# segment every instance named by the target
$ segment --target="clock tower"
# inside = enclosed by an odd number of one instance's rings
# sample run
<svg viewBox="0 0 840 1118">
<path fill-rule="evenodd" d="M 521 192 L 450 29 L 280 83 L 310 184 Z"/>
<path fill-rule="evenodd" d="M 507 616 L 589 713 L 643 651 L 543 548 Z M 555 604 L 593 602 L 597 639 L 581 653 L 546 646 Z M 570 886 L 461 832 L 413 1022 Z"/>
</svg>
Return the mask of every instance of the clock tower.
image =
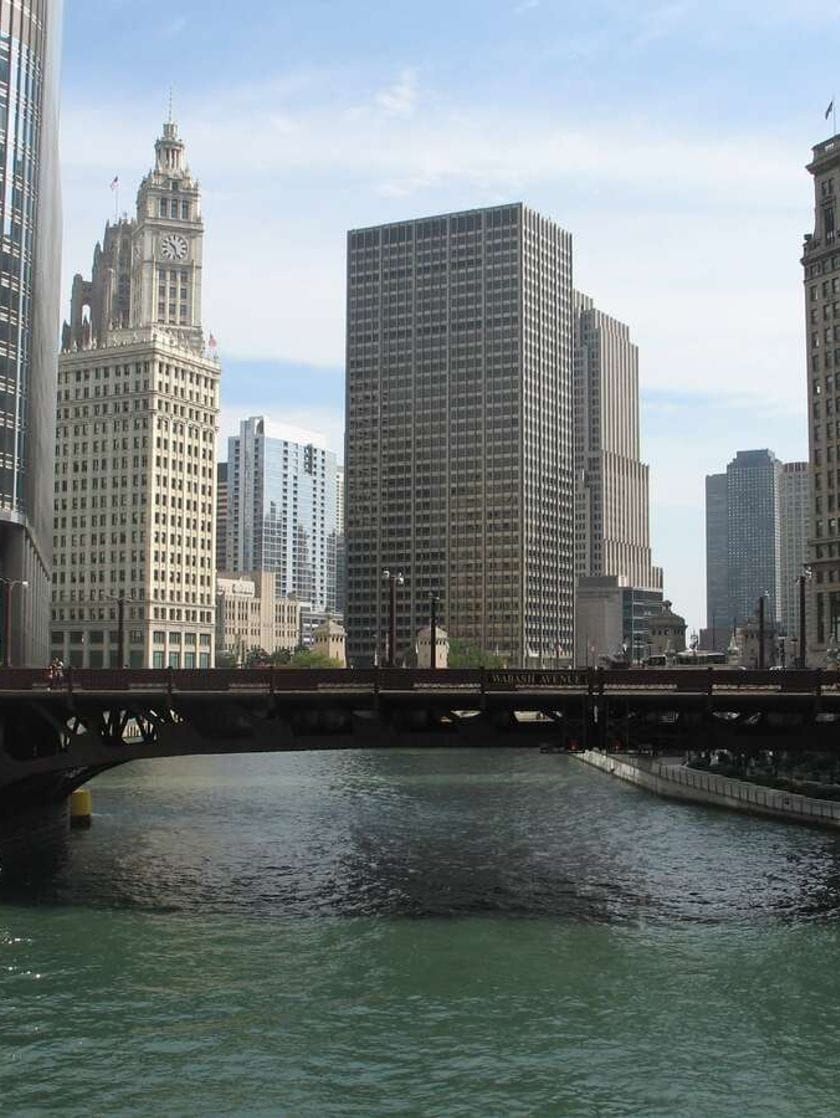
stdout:
<svg viewBox="0 0 840 1118">
<path fill-rule="evenodd" d="M 199 187 L 186 164 L 184 146 L 171 115 L 156 143 L 154 165 L 138 187 L 136 217 L 117 216 L 95 248 L 91 276 L 74 276 L 69 321 L 64 324 L 58 374 L 52 652 L 76 667 L 211 668 L 215 636 L 215 453 L 221 367 L 214 343 L 205 350 L 201 322 L 203 235 Z"/>
<path fill-rule="evenodd" d="M 163 133 L 155 145 L 155 166 L 142 181 L 137 194 L 137 214 L 132 235 L 131 327 L 155 326 L 175 337 L 182 346 L 198 351 L 204 350 L 201 324 L 201 288 L 203 241 L 203 225 L 200 209 L 200 190 L 185 161 L 184 143 L 179 136 L 177 125 L 171 120 L 163 125 Z"/>
</svg>

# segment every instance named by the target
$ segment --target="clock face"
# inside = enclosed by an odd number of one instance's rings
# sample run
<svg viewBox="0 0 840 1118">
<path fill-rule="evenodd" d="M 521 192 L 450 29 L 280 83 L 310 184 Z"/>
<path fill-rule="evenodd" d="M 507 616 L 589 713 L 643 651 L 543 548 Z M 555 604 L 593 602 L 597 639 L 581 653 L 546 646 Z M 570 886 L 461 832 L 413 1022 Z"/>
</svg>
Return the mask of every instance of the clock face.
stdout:
<svg viewBox="0 0 840 1118">
<path fill-rule="evenodd" d="M 188 251 L 188 242 L 183 236 L 174 233 L 162 236 L 159 247 L 161 257 L 166 260 L 177 260 L 182 261 L 186 259 Z"/>
</svg>

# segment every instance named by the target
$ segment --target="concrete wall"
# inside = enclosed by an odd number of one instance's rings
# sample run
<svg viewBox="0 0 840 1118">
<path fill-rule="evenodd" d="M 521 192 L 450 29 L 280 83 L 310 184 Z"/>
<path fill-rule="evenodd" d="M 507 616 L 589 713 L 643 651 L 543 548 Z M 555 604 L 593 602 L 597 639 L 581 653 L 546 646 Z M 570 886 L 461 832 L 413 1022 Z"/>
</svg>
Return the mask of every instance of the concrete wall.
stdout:
<svg viewBox="0 0 840 1118">
<path fill-rule="evenodd" d="M 665 797 L 685 800 L 789 820 L 840 828 L 840 803 L 810 798 L 687 768 L 683 766 L 640 759 L 626 759 L 613 754 L 587 751 L 579 755 L 583 761 L 623 780 Z"/>
</svg>

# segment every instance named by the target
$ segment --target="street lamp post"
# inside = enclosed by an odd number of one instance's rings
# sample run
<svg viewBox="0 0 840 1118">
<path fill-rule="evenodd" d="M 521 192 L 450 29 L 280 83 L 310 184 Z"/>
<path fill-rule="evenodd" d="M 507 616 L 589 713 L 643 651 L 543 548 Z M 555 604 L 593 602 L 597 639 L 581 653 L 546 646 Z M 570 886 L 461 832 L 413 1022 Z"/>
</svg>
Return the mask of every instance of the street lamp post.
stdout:
<svg viewBox="0 0 840 1118">
<path fill-rule="evenodd" d="M 805 592 L 806 581 L 810 578 L 811 573 L 810 568 L 805 567 L 797 579 L 799 586 L 799 639 L 798 660 L 797 665 L 800 669 L 804 669 L 806 665 L 806 616 L 805 601 L 806 597 Z"/>
<path fill-rule="evenodd" d="M 758 603 L 758 670 L 764 670 L 765 666 L 765 650 L 764 646 L 765 640 L 765 595 L 762 593 L 759 598 Z"/>
<path fill-rule="evenodd" d="M 11 621 L 12 591 L 15 586 L 21 586 L 24 590 L 28 589 L 28 581 L 0 578 L 3 586 L 3 668 L 11 667 Z"/>
<path fill-rule="evenodd" d="M 125 666 L 125 598 L 122 595 L 118 596 L 109 596 L 107 600 L 117 605 L 117 667 L 122 670 Z"/>
<path fill-rule="evenodd" d="M 436 640 L 437 618 L 437 609 L 438 599 L 433 591 L 429 591 L 430 620 L 430 670 L 436 670 L 437 666 L 436 659 Z"/>
<path fill-rule="evenodd" d="M 124 621 L 125 605 L 125 599 L 120 596 L 117 600 L 117 640 L 118 668 L 123 669 L 125 666 L 125 625 Z"/>
<path fill-rule="evenodd" d="M 384 569 L 382 573 L 383 580 L 389 584 L 389 633 L 387 667 L 395 667 L 396 629 L 396 587 L 404 584 L 404 578 L 401 572 L 392 572 L 388 569 Z"/>
</svg>

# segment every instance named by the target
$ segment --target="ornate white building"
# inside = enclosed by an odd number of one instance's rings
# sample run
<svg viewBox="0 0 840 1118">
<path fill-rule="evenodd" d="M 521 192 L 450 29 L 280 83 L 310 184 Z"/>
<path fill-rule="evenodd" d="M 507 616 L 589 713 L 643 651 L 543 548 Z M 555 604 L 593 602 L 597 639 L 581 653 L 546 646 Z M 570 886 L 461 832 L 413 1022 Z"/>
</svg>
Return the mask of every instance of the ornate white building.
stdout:
<svg viewBox="0 0 840 1118">
<path fill-rule="evenodd" d="M 135 666 L 210 667 L 214 661 L 215 442 L 221 368 L 213 350 L 206 350 L 201 323 L 202 223 L 199 186 L 189 170 L 176 124 L 169 120 L 155 146 L 155 165 L 139 186 L 136 217 L 107 225 L 102 244 L 96 246 L 91 279 L 74 278 L 70 321 L 64 326 L 58 376 L 52 641 L 53 654 L 79 666 Z"/>
<path fill-rule="evenodd" d="M 275 574 L 269 571 L 257 571 L 246 575 L 216 576 L 217 624 L 216 640 L 217 652 L 232 656 L 241 667 L 248 653 L 256 648 L 271 654 L 279 650 L 294 650 L 300 642 L 301 604 L 293 599 L 276 597 Z"/>
</svg>

